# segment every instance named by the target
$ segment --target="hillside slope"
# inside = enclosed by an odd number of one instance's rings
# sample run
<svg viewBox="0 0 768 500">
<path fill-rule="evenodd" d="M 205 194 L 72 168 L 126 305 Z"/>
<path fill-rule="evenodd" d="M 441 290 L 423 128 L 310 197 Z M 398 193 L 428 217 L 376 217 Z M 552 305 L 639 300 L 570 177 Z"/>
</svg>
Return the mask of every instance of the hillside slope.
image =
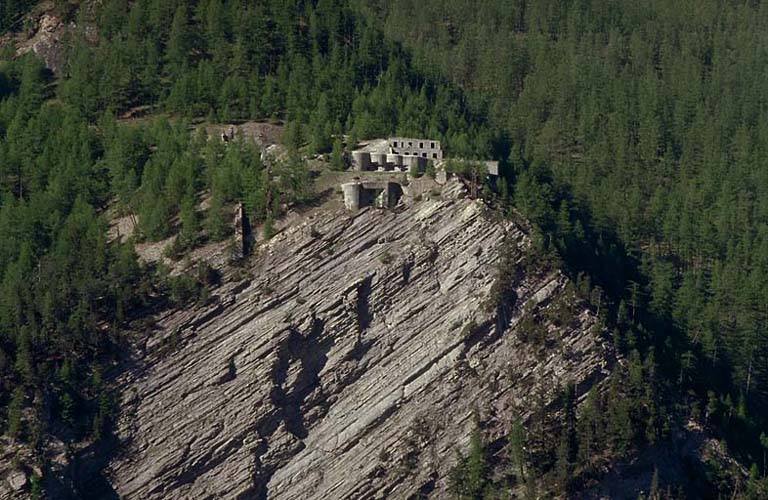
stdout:
<svg viewBox="0 0 768 500">
<path fill-rule="evenodd" d="M 119 433 L 127 448 L 110 464 L 110 481 L 121 498 L 400 498 L 422 491 L 444 497 L 456 450 L 466 450 L 471 431 L 479 421 L 490 438 L 502 443 L 511 420 L 529 414 L 535 405 L 525 399 L 536 393 L 551 402 L 557 385 L 573 381 L 581 393 L 605 376 L 614 362 L 613 352 L 603 341 L 594 316 L 567 293 L 568 282 L 557 270 L 521 266 L 512 284 L 518 301 L 489 307 L 501 252 L 509 251 L 516 262 L 523 261 L 530 241 L 520 226 L 491 220 L 483 202 L 460 199 L 462 187 L 455 184 L 442 199 L 425 201 L 398 212 L 325 213 L 300 226 L 287 229 L 267 245 L 249 269 L 253 280 L 227 282 L 209 305 L 163 316 L 136 367 L 122 382 L 124 398 Z M 525 341 L 524 317 L 543 313 L 546 340 L 538 345 Z M 558 327 L 555 310 L 566 304 L 572 317 Z"/>
<path fill-rule="evenodd" d="M 427 2 L 413 9 L 412 2 L 156 0 L 43 2 L 0 40 L 0 466 L 0 498 L 183 498 L 490 497 L 494 496 L 632 497 L 654 485 L 686 498 L 766 498 L 767 332 L 765 199 L 763 78 L 743 69 L 761 67 L 766 53 L 755 49 L 764 35 L 768 9 L 708 2 L 696 16 L 663 2 L 603 9 L 604 2 L 513 2 Z M 459 185 L 392 212 L 341 213 L 328 201 L 344 176 L 344 155 L 365 139 L 391 134 L 439 139 L 448 157 L 500 159 L 502 176 L 483 183 L 482 195 L 493 208 L 465 199 Z M 228 266 L 233 204 L 241 204 L 267 240 L 276 228 L 285 230 L 239 269 Z M 208 140 L 233 126 L 283 129 L 280 159 L 262 155 L 265 143 L 249 133 L 233 141 Z M 132 236 L 108 234 L 129 220 Z"/>
</svg>

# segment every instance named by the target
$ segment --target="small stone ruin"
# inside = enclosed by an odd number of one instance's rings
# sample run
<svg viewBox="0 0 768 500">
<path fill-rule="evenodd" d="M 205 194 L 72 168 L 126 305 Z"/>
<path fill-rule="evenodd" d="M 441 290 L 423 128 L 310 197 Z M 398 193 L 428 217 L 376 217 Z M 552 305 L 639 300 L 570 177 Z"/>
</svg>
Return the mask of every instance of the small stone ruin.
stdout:
<svg viewBox="0 0 768 500">
<path fill-rule="evenodd" d="M 341 185 L 344 196 L 345 207 L 349 210 L 357 210 L 368 206 L 372 206 L 376 208 L 394 208 L 398 203 L 403 194 L 403 188 L 399 183 L 390 181 L 368 182 L 355 181 L 347 183 Z"/>
<path fill-rule="evenodd" d="M 234 226 L 234 246 L 232 256 L 232 260 L 241 260 L 249 253 L 252 242 L 252 232 L 249 220 L 243 203 L 242 202 L 237 205 L 235 213 Z"/>
</svg>

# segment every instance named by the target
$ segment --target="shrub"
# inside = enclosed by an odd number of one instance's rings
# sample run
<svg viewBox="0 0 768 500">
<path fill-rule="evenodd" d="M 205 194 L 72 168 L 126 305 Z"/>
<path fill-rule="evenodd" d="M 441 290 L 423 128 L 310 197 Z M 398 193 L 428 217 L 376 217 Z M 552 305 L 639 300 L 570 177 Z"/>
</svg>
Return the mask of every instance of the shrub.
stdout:
<svg viewBox="0 0 768 500">
<path fill-rule="evenodd" d="M 206 261 L 202 261 L 197 264 L 196 273 L 198 282 L 206 286 L 216 286 L 220 284 L 221 280 L 221 275 L 220 271 L 213 267 Z"/>
<path fill-rule="evenodd" d="M 393 260 L 392 256 L 387 249 L 381 254 L 379 255 L 379 259 L 381 263 L 386 265 L 391 263 Z"/>
<path fill-rule="evenodd" d="M 435 179 L 436 175 L 436 171 L 434 163 L 431 161 L 429 161 L 426 168 L 425 173 L 426 176 L 432 179 Z"/>
<path fill-rule="evenodd" d="M 202 286 L 198 281 L 191 277 L 186 275 L 181 275 L 168 278 L 168 286 L 170 299 L 177 305 L 182 305 L 199 299 Z"/>
<path fill-rule="evenodd" d="M 181 243 L 181 238 L 177 237 L 173 239 L 173 241 L 164 248 L 162 255 L 174 261 L 180 260 L 185 250 L 185 246 Z"/>
</svg>

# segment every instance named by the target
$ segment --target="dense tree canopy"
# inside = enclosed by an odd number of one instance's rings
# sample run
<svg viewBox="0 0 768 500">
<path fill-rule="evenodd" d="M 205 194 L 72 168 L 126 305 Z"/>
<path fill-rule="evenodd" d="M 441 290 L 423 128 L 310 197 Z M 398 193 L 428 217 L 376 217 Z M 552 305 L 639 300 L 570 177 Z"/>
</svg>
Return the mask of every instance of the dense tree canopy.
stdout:
<svg viewBox="0 0 768 500">
<path fill-rule="evenodd" d="M 198 2 L 146 0 L 132 1 L 108 0 L 100 10 L 96 20 L 102 36 L 95 48 L 83 31 L 72 41 L 66 80 L 60 86 L 59 95 L 92 118 L 109 107 L 120 113 L 138 105 L 151 104 L 174 114 L 226 122 L 243 119 L 278 117 L 300 124 L 308 141 L 315 150 L 331 151 L 333 135 L 346 131 L 361 139 L 390 133 L 434 135 L 462 155 L 489 154 L 492 137 L 481 127 L 474 126 L 456 91 L 439 80 L 429 80 L 411 70 L 408 55 L 396 44 L 386 41 L 378 27 L 355 15 L 346 1 L 336 0 L 286 2 L 274 0 L 253 4 L 238 1 L 202 0 Z M 89 20 L 81 18 L 81 27 Z"/>
<path fill-rule="evenodd" d="M 380 21 L 388 37 L 403 42 L 414 54 L 415 67 L 430 77 L 445 78 L 462 88 L 473 111 L 487 115 L 496 136 L 503 136 L 513 203 L 545 230 L 575 272 L 586 271 L 614 301 L 615 340 L 624 351 L 655 349 L 678 394 L 693 389 L 697 395 L 690 405 L 728 409 L 721 431 L 759 458 L 758 430 L 764 428 L 768 397 L 768 174 L 764 160 L 768 146 L 765 77 L 768 9 L 763 2 L 693 1 L 688 2 L 588 0 L 450 2 L 398 0 L 356 3 L 361 12 Z"/>
<path fill-rule="evenodd" d="M 207 239 L 226 238 L 230 203 L 241 200 L 254 218 L 271 224 L 283 201 L 306 202 L 308 177 L 301 152 L 330 152 L 339 169 L 343 141 L 392 134 L 436 137 L 453 157 L 501 159 L 505 181 L 497 183 L 497 203 L 506 211 L 516 208 L 538 225 L 538 249 L 549 257 L 555 248 L 573 275 L 579 293 L 599 311 L 629 366 L 615 377 L 608 400 L 592 397 L 586 417 L 554 427 L 558 445 L 535 464 L 518 449 L 514 454 L 521 483 L 530 479 L 527 469 L 556 474 L 565 485 L 576 463 L 609 449 L 619 456 L 665 436 L 673 414 L 701 419 L 727 437 L 747 462 L 759 463 L 764 451 L 757 436 L 768 427 L 768 216 L 768 91 L 762 68 L 768 67 L 768 8 L 765 3 L 732 1 L 508 0 L 467 1 L 357 0 L 106 0 L 75 15 L 63 78 L 50 82 L 40 62 L 31 57 L 0 61 L 0 374 L 6 433 L 35 440 L 44 432 L 99 435 L 111 411 L 101 374 L 115 354 L 120 330 L 151 289 L 130 245 L 109 242 L 102 215 L 107 207 L 138 220 L 138 237 L 156 241 L 178 233 L 174 255 Z M 269 171 L 256 148 L 239 138 L 226 147 L 193 130 L 201 121 L 227 123 L 250 119 L 285 120 L 288 157 Z M 487 477 L 478 436 L 456 475 L 472 483 L 456 487 L 462 496 L 480 495 Z M 33 2 L 14 0 L 0 6 L 0 34 Z M 44 409 L 54 407 L 54 417 L 32 430 L 21 425 L 24 408 Z M 133 123 L 118 118 L 146 111 L 161 116 Z M 514 428 L 511 441 L 547 441 Z M 98 26 L 98 37 L 88 36 L 88 26 Z"/>
<path fill-rule="evenodd" d="M 134 290 L 142 276 L 131 245 L 108 243 L 105 223 L 95 213 L 109 197 L 108 179 L 98 160 L 105 145 L 77 112 L 65 105 L 48 103 L 41 62 L 31 57 L 0 65 L 0 79 L 9 82 L 6 95 L 0 103 L 0 305 L 0 376 L 3 382 L 0 392 L 4 405 L 10 402 L 5 420 L 10 433 L 36 442 L 58 422 L 67 426 L 67 432 L 100 432 L 110 410 L 100 373 L 112 354 L 116 331 L 128 312 L 136 306 L 137 295 Z M 53 422 L 40 418 L 31 419 L 31 429 L 21 425 L 19 408 L 32 405 L 38 416 L 52 408 L 57 417 Z"/>
<path fill-rule="evenodd" d="M 37 2 L 34 0 L 4 0 L 0 8 L 0 34 L 3 34 L 7 30 L 19 27 L 23 18 L 23 14 Z"/>
<path fill-rule="evenodd" d="M 136 237 L 155 241 L 178 234 L 167 254 L 173 257 L 206 239 L 224 239 L 231 231 L 230 203 L 242 201 L 255 221 L 271 223 L 283 203 L 307 201 L 309 177 L 298 150 L 331 151 L 336 142 L 336 163 L 340 163 L 342 131 L 359 138 L 392 133 L 436 135 L 468 156 L 489 150 L 491 137 L 461 103 L 460 95 L 448 85 L 427 79 L 412 70 L 407 54 L 340 0 L 313 2 L 275 0 L 253 4 L 236 1 L 107 0 L 94 9 L 61 12 L 73 19 L 64 76 L 53 81 L 41 62 L 29 55 L 11 62 L 11 51 L 0 64 L 0 374 L 4 382 L 0 394 L 8 434 L 36 443 L 46 431 L 65 437 L 100 436 L 113 411 L 101 375 L 119 352 L 120 334 L 133 315 L 146 306 L 155 286 L 138 263 L 130 243 L 109 242 L 104 212 L 138 221 Z M 267 169 L 256 146 L 238 137 L 226 145 L 193 131 L 195 123 L 268 118 L 286 119 L 288 156 Z M 172 300 L 193 296 L 195 285 L 181 280 L 168 281 Z M 30 5 L 14 2 L 3 6 L 3 28 Z M 124 113 L 148 108 L 160 117 L 139 121 L 119 120 Z M 99 37 L 88 36 L 88 26 L 98 26 Z M 22 418 L 25 407 L 35 410 L 33 418 Z M 208 209 L 201 210 L 203 198 L 208 197 Z"/>
</svg>

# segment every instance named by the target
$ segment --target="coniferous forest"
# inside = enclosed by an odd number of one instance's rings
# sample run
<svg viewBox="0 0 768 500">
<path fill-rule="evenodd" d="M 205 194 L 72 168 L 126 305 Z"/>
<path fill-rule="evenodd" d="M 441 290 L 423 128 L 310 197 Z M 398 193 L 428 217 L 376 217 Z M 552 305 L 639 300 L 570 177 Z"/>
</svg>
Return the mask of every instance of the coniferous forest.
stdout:
<svg viewBox="0 0 768 500">
<path fill-rule="evenodd" d="M 726 412 L 734 435 L 765 428 L 768 367 L 768 184 L 765 83 L 762 74 L 768 55 L 763 49 L 768 31 L 768 6 L 759 2 L 654 2 L 590 1 L 484 2 L 481 9 L 467 2 L 421 2 L 369 2 L 364 10 L 380 19 L 387 33 L 413 51 L 416 67 L 461 87 L 471 108 L 486 117 L 494 133 L 502 136 L 511 187 L 510 203 L 537 222 L 574 272 L 585 272 L 615 304 L 614 341 L 625 352 L 653 353 L 677 391 L 693 394 L 690 404 Z"/>
<path fill-rule="evenodd" d="M 564 267 L 600 316 L 626 363 L 614 374 L 604 395 L 590 394 L 577 417 L 571 388 L 563 388 L 561 414 L 537 416 L 539 425 L 513 426 L 508 440 L 511 469 L 521 484 L 545 476 L 554 491 L 568 492 L 604 458 L 620 459 L 662 441 L 689 419 L 708 427 L 750 471 L 742 498 L 763 498 L 768 427 L 768 204 L 768 7 L 765 3 L 724 0 L 647 1 L 597 0 L 420 0 L 199 0 L 109 0 L 79 5 L 56 1 L 58 12 L 77 27 L 68 39 L 64 73 L 56 78 L 32 55 L 15 57 L 13 46 L 0 49 L 0 411 L 5 434 L 35 445 L 48 433 L 66 439 L 103 438 L 117 410 L 104 378 L 124 350 L 122 331 L 133 319 L 162 300 L 182 302 L 191 286 L 140 264 L 131 244 L 108 241 L 106 210 L 138 218 L 140 239 L 155 241 L 179 232 L 179 253 L 204 241 L 227 238 L 224 207 L 241 200 L 256 222 L 280 216 L 274 198 L 302 202 L 309 197 L 309 177 L 300 152 L 329 153 L 343 133 L 348 142 L 393 134 L 436 137 L 453 156 L 500 159 L 503 175 L 488 195 L 506 215 L 522 214 L 537 226 L 537 253 Z M 191 130 L 199 123 L 225 123 L 254 119 L 283 120 L 290 152 L 281 185 L 272 185 L 257 150 L 242 140 L 229 149 Z M 455 471 L 457 498 L 491 498 L 495 487 L 479 434 Z M 18 19 L 34 2 L 15 1 L 0 6 L 0 31 L 20 29 Z M 720 470 L 708 479 L 725 493 L 734 487 Z M 141 121 L 121 119 L 139 108 L 149 115 Z M 203 212 L 195 207 L 210 193 L 210 208 Z"/>
<path fill-rule="evenodd" d="M 334 135 L 345 132 L 359 138 L 386 134 L 394 130 L 415 134 L 424 131 L 443 137 L 466 155 L 489 150 L 491 137 L 462 103 L 458 91 L 446 84 L 430 82 L 411 68 L 408 55 L 341 1 L 259 3 L 208 1 L 113 0 L 76 9 L 61 1 L 57 12 L 79 27 L 67 42 L 65 75 L 57 79 L 32 55 L 15 58 L 13 46 L 6 46 L 0 60 L 0 238 L 0 369 L 4 383 L 0 397 L 5 433 L 38 446 L 47 432 L 70 439 L 101 438 L 118 410 L 104 386 L 104 375 L 123 352 L 121 329 L 163 297 L 176 303 L 195 295 L 199 284 L 165 277 L 162 269 L 142 269 L 131 244 L 108 243 L 106 218 L 98 216 L 107 208 L 139 220 L 139 239 L 155 241 L 178 231 L 177 254 L 202 242 L 227 238 L 229 226 L 224 206 L 240 200 L 256 222 L 274 218 L 280 201 L 304 201 L 308 195 L 308 175 L 297 148 L 331 152 Z M 294 153 L 281 167 L 281 185 L 272 185 L 254 145 L 241 141 L 228 148 L 189 129 L 198 121 L 226 122 L 248 118 L 278 118 L 287 121 L 286 142 Z M 117 117 L 136 107 L 151 107 L 153 117 L 136 123 L 122 123 Z M 204 214 L 197 208 L 205 192 L 211 194 L 210 207 Z M 99 26 L 99 40 L 89 38 L 87 26 Z M 23 4 L 6 18 L 17 18 Z M 21 419 L 30 410 L 37 418 Z"/>
</svg>

